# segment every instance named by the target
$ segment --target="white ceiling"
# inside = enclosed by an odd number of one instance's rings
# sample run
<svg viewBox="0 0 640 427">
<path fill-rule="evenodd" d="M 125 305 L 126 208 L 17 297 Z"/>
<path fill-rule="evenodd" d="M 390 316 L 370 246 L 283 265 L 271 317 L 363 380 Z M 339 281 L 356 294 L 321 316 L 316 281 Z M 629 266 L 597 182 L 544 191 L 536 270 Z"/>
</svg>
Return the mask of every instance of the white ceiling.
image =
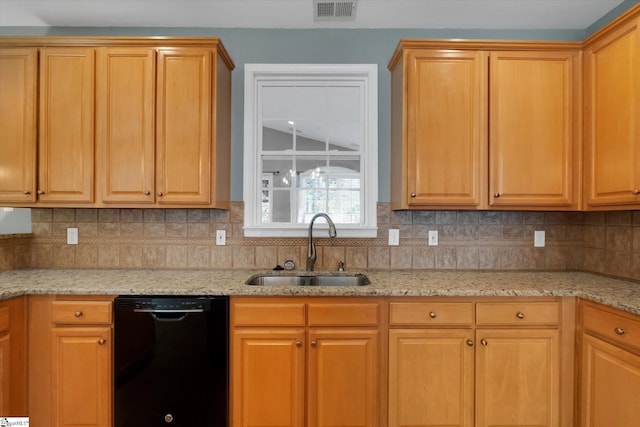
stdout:
<svg viewBox="0 0 640 427">
<path fill-rule="evenodd" d="M 435 28 L 474 29 L 585 29 L 623 1 L 621 0 L 358 0 L 355 21 L 313 21 L 313 0 L 0 0 L 0 26 L 88 26 L 163 27 L 251 28 L 408 28 L 430 29 Z"/>
</svg>

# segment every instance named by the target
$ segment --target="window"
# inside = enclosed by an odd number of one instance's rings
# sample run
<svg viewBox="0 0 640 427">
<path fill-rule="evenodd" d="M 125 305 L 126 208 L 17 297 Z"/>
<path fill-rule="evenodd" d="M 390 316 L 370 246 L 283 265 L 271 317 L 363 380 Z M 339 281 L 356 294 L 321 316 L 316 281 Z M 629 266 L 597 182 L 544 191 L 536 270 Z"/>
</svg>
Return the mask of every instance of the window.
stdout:
<svg viewBox="0 0 640 427">
<path fill-rule="evenodd" d="M 306 236 L 309 221 L 318 212 L 326 212 L 335 223 L 340 237 L 376 237 L 377 165 L 377 65 L 245 64 L 245 118 L 244 167 L 245 237 Z"/>
</svg>

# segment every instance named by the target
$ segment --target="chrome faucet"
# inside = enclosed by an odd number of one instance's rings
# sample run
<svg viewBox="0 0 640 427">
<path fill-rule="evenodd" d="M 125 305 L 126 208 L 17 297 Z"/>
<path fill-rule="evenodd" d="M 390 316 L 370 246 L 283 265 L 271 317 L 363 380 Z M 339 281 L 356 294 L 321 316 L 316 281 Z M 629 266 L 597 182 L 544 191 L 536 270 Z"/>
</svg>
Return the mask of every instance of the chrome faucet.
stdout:
<svg viewBox="0 0 640 427">
<path fill-rule="evenodd" d="M 306 266 L 306 271 L 313 271 L 315 262 L 317 257 L 316 249 L 313 240 L 313 225 L 315 220 L 319 217 L 324 217 L 329 225 L 329 238 L 335 238 L 337 234 L 335 225 L 331 219 L 327 214 L 323 213 L 318 213 L 312 217 L 309 225 L 308 238 L 308 248 Z"/>
</svg>

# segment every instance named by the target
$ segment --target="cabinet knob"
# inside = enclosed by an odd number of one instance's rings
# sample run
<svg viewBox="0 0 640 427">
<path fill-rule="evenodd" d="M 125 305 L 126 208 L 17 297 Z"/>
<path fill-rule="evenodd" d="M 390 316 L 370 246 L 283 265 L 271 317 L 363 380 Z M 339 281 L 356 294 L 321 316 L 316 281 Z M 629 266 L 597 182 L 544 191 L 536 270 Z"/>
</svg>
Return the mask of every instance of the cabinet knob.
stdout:
<svg viewBox="0 0 640 427">
<path fill-rule="evenodd" d="M 41 190 L 37 190 L 37 194 L 40 195 L 46 194 L 45 193 L 45 191 Z"/>
<path fill-rule="evenodd" d="M 100 338 L 97 343 L 100 345 L 104 345 L 106 342 L 106 340 L 102 338 Z"/>
<path fill-rule="evenodd" d="M 636 189 L 638 188 L 634 189 L 633 188 L 632 193 L 635 195 L 640 195 L 640 189 Z"/>
<path fill-rule="evenodd" d="M 437 317 L 436 313 L 434 312 L 430 312 L 429 315 L 429 317 L 433 319 Z"/>
<path fill-rule="evenodd" d="M 416 197 L 416 193 L 411 193 L 411 197 L 414 198 Z"/>
<path fill-rule="evenodd" d="M 466 344 L 471 347 L 475 344 L 474 343 L 471 339 L 467 339 L 469 340 L 466 340 Z"/>
<path fill-rule="evenodd" d="M 517 318 L 520 319 L 524 319 L 525 315 L 524 313 L 520 312 L 519 311 L 516 315 Z"/>
<path fill-rule="evenodd" d="M 487 340 L 485 339 L 481 339 L 480 341 L 482 346 L 487 346 L 488 344 Z"/>
<path fill-rule="evenodd" d="M 144 195 L 148 195 L 146 196 L 150 195 L 150 191 L 146 190 L 144 191 Z"/>
<path fill-rule="evenodd" d="M 622 328 L 618 327 L 617 326 L 614 330 L 615 333 L 619 335 L 623 335 L 625 332 L 626 331 Z"/>
<path fill-rule="evenodd" d="M 302 345 L 302 343 L 299 339 L 298 342 L 297 340 L 295 344 L 296 346 L 297 347 L 301 347 Z"/>
<path fill-rule="evenodd" d="M 30 195 L 31 193 L 31 191 L 27 190 L 23 191 L 23 194 L 26 195 Z"/>
<path fill-rule="evenodd" d="M 494 193 L 494 198 L 499 198 L 501 195 L 501 193 Z"/>
<path fill-rule="evenodd" d="M 80 318 L 83 314 L 83 312 L 81 311 L 76 311 L 75 313 L 74 311 L 74 315 L 76 318 Z"/>
<path fill-rule="evenodd" d="M 163 192 L 159 192 L 158 191 L 157 196 L 162 197 L 163 196 Z"/>
<path fill-rule="evenodd" d="M 315 340 L 312 340 L 314 341 L 310 341 L 312 342 L 310 343 L 312 347 L 316 347 L 317 344 Z"/>
</svg>

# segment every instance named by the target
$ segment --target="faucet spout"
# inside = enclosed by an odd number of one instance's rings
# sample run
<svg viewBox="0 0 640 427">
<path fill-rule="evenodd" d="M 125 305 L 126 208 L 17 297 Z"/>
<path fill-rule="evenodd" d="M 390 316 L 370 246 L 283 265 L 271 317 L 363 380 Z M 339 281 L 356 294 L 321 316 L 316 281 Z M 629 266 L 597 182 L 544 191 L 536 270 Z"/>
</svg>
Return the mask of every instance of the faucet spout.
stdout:
<svg viewBox="0 0 640 427">
<path fill-rule="evenodd" d="M 308 246 L 306 268 L 307 271 L 313 271 L 315 263 L 317 256 L 315 245 L 313 241 L 313 229 L 314 221 L 319 217 L 325 218 L 329 226 L 329 237 L 334 239 L 337 235 L 337 233 L 335 225 L 329 216 L 325 213 L 316 213 L 312 218 L 309 225 L 308 234 Z"/>
</svg>

